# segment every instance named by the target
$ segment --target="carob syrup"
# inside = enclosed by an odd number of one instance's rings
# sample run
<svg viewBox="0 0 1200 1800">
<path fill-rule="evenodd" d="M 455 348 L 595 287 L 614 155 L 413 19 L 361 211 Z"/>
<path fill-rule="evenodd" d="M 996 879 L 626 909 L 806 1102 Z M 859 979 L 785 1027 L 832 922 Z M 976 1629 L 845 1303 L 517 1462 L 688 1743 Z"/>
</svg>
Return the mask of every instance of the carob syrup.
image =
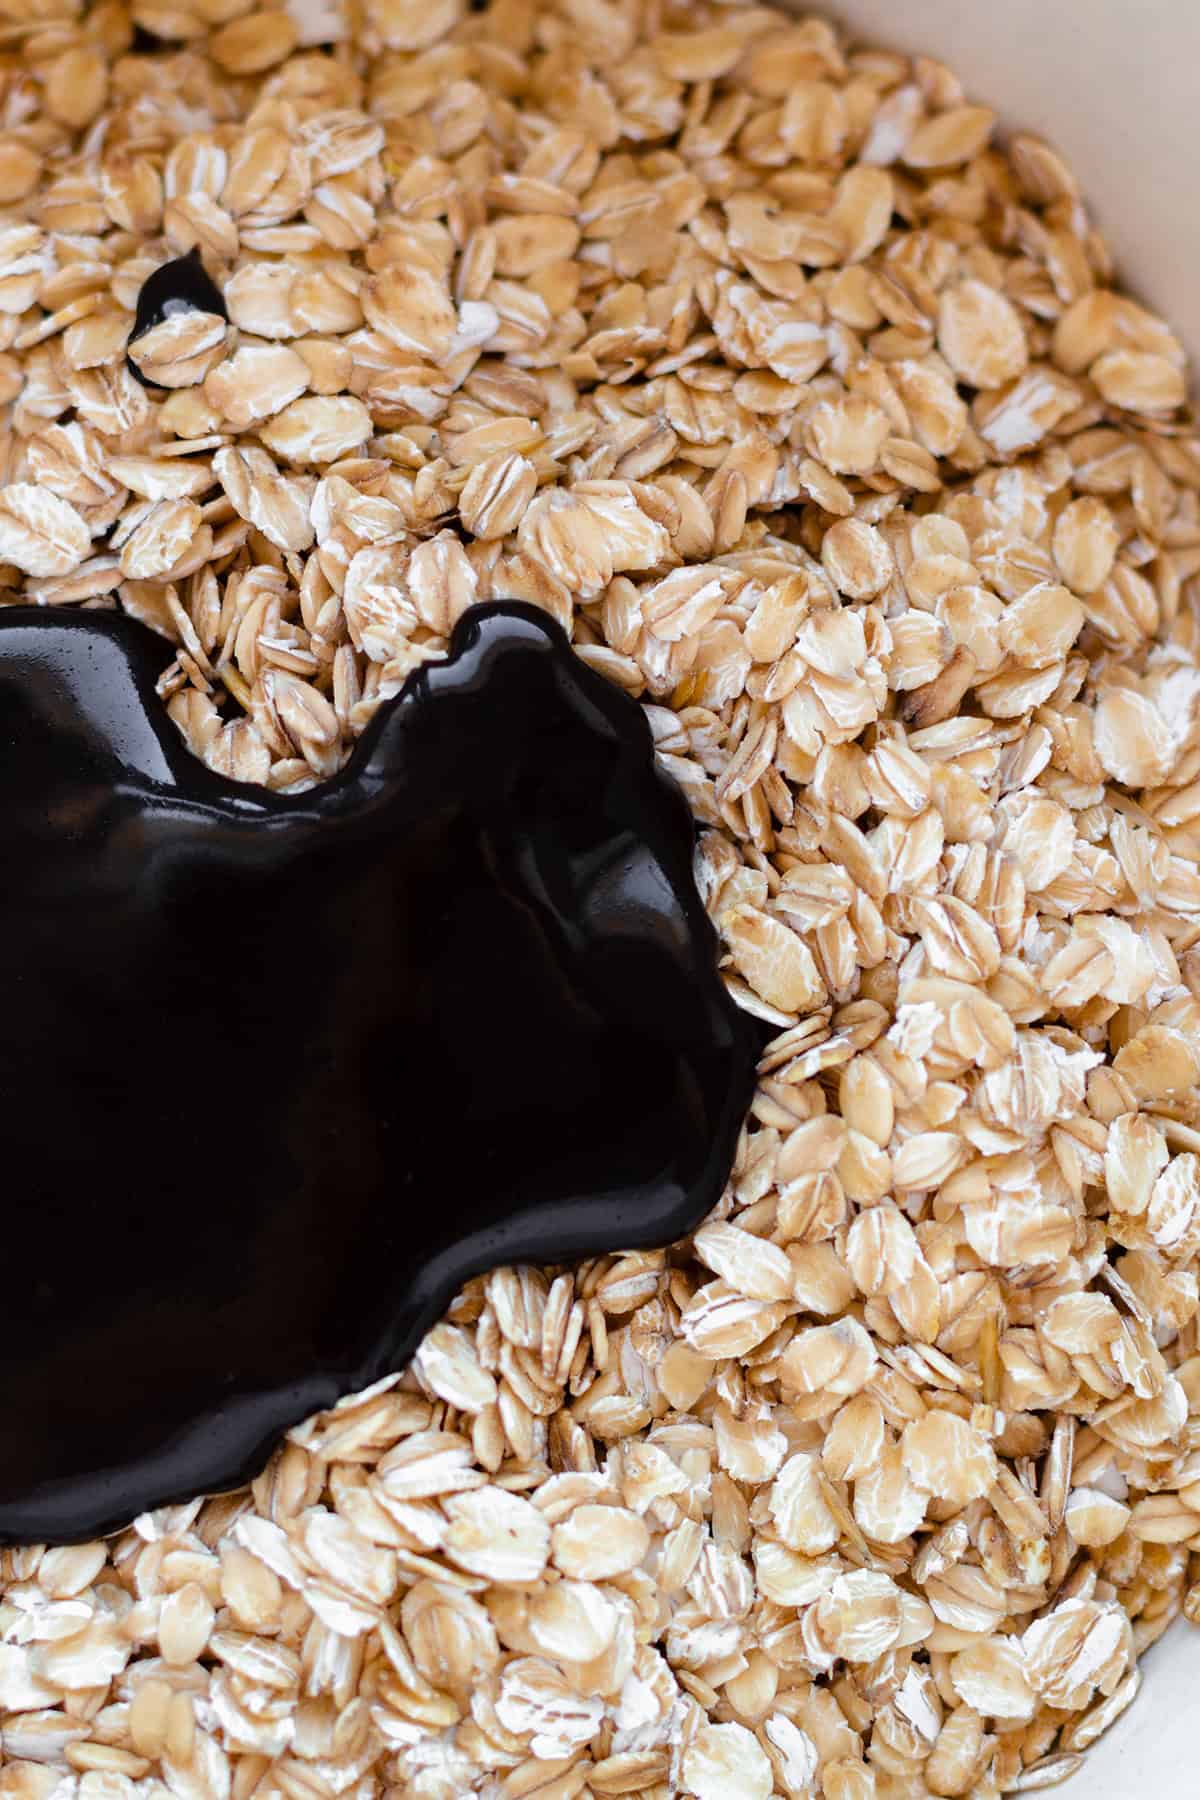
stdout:
<svg viewBox="0 0 1200 1800">
<path fill-rule="evenodd" d="M 197 311 L 215 314 L 228 320 L 228 310 L 222 293 L 205 270 L 198 248 L 194 248 L 185 255 L 163 264 L 148 277 L 139 290 L 134 324 L 127 340 L 127 349 L 152 329 L 182 312 Z M 133 359 L 127 357 L 128 366 L 137 379 L 146 387 L 160 386 L 144 377 Z"/>
<path fill-rule="evenodd" d="M 286 1427 L 403 1365 L 462 1280 L 502 1261 L 560 1259 L 665 1242 L 694 1228 L 721 1193 L 751 1089 L 761 1030 L 733 1005 L 718 977 L 716 939 L 692 881 L 693 824 L 681 793 L 657 770 L 643 710 L 579 660 L 547 616 L 517 603 L 473 609 L 456 627 L 448 660 L 421 668 L 378 713 L 341 774 L 309 793 L 282 797 L 217 776 L 187 751 L 155 694 L 163 643 L 124 616 L 15 607 L 0 612 L 0 996 L 0 1124 L 5 1305 L 0 1315 L 0 1541 L 66 1541 L 109 1531 L 154 1505 L 236 1486 L 255 1474 Z"/>
</svg>

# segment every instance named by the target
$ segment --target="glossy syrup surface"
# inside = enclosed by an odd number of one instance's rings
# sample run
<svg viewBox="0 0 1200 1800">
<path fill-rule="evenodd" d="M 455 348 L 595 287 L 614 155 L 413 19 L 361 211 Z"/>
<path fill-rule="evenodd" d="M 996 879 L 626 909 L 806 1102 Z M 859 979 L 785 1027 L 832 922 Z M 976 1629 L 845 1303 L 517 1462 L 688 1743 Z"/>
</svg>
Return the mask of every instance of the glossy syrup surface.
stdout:
<svg viewBox="0 0 1200 1800">
<path fill-rule="evenodd" d="M 113 1529 L 149 1506 L 235 1486 L 258 1471 L 283 1429 L 403 1364 L 462 1280 L 501 1261 L 550 1260 L 665 1242 L 692 1229 L 720 1195 L 752 1088 L 760 1032 L 730 1001 L 716 974 L 716 940 L 692 882 L 693 824 L 681 795 L 656 769 L 641 708 L 576 659 L 558 628 L 530 607 L 476 608 L 457 627 L 449 660 L 421 669 L 375 718 L 342 775 L 307 794 L 277 797 L 214 775 L 183 747 L 153 690 L 166 647 L 124 617 L 11 608 L 0 614 L 0 995 L 0 1126 L 6 1304 L 0 1318 L 0 1541 L 63 1541 Z"/>
</svg>

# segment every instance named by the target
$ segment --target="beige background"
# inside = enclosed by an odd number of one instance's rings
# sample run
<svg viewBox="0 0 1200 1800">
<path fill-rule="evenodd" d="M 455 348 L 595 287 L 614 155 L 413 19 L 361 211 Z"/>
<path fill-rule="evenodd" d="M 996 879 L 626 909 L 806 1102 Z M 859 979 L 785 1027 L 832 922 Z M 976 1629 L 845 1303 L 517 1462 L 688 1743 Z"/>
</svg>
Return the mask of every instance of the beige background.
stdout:
<svg viewBox="0 0 1200 1800">
<path fill-rule="evenodd" d="M 1116 256 L 1125 285 L 1170 319 L 1200 361 L 1200 0 L 829 0 L 825 8 L 862 35 L 887 46 L 932 53 L 956 68 L 974 97 L 996 106 L 1007 124 L 1037 130 L 1054 142 L 1075 168 Z M 1130 1713 L 1098 1746 L 1076 1778 L 1052 1791 L 1066 1800 L 1200 1800 L 1200 1745 L 1195 1731 L 1200 1688 L 1200 1633 L 1180 1624 L 1147 1658 L 1144 1690 Z"/>
</svg>

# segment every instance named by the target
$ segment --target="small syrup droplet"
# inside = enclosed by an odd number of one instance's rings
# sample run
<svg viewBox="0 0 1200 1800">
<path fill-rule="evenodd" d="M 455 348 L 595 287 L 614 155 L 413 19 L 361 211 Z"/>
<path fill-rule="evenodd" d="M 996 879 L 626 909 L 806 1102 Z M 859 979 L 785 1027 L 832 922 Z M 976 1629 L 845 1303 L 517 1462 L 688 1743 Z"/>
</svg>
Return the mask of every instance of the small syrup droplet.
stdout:
<svg viewBox="0 0 1200 1800">
<path fill-rule="evenodd" d="M 190 311 L 212 313 L 228 320 L 228 311 L 222 294 L 205 269 L 198 248 L 161 266 L 148 277 L 139 291 L 134 325 L 127 341 L 127 349 L 148 332 L 168 319 Z M 126 357 L 129 367 L 139 381 L 146 387 L 159 386 L 144 376 L 133 359 Z"/>
</svg>

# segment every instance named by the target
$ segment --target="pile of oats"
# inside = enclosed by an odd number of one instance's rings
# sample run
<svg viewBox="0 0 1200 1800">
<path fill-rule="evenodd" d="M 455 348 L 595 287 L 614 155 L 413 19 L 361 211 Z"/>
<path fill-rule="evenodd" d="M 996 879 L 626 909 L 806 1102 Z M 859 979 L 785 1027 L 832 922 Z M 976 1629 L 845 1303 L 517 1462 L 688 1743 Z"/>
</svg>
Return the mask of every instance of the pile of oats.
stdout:
<svg viewBox="0 0 1200 1800">
<path fill-rule="evenodd" d="M 123 607 L 172 641 L 163 697 L 197 755 L 229 775 L 294 790 L 336 770 L 365 722 L 476 600 L 520 596 L 562 621 L 584 659 L 646 703 L 661 755 L 705 827 L 697 869 L 737 998 L 775 1028 L 727 1196 L 692 1242 L 562 1270 L 510 1269 L 468 1284 L 403 1377 L 300 1427 L 251 1491 L 149 1514 L 112 1542 L 0 1558 L 2 1800 L 388 1800 L 994 1796 L 1053 1786 L 1137 1693 L 1139 1656 L 1200 1593 L 1200 454 L 1179 340 L 1121 292 L 1069 169 L 1036 137 L 996 144 L 993 119 L 940 63 L 849 47 L 828 24 L 761 6 L 622 0 L 400 0 L 1 0 L 0 393 L 7 410 L 0 507 L 0 600 Z M 124 356 L 138 288 L 157 265 L 197 246 L 230 311 L 171 318 Z"/>
</svg>

